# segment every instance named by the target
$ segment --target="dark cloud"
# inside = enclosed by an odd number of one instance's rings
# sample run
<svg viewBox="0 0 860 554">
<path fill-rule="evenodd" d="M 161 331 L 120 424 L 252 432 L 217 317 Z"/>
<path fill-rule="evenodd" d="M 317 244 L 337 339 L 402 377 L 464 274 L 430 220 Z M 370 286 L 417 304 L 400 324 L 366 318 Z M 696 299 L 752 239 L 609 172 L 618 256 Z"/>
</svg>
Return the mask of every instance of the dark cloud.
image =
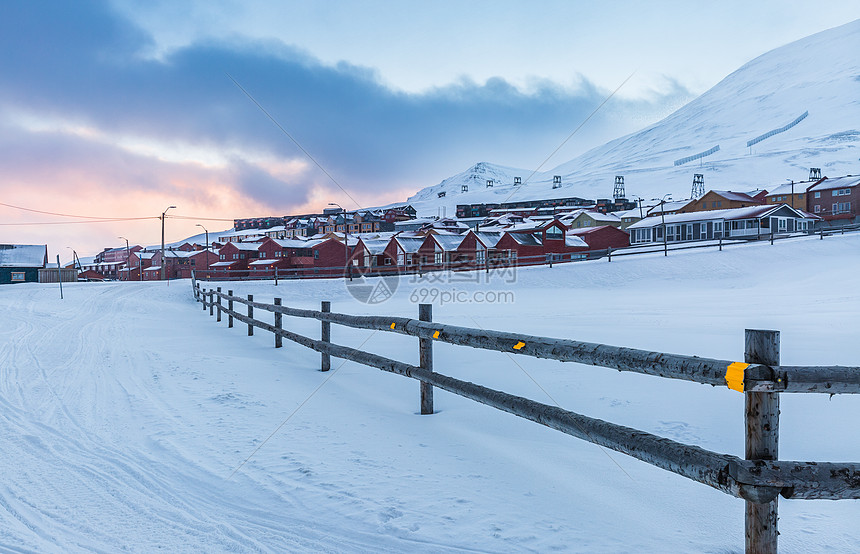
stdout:
<svg viewBox="0 0 860 554">
<path fill-rule="evenodd" d="M 408 94 L 386 88 L 373 70 L 342 63 L 332 67 L 322 65 L 299 50 L 282 45 L 248 42 L 194 44 L 157 61 L 140 55 L 153 45 L 149 36 L 99 2 L 56 2 L 5 2 L 0 27 L 0 72 L 3 76 L 0 103 L 8 107 L 88 122 L 107 131 L 167 141 L 180 141 L 217 148 L 235 147 L 286 158 L 302 157 L 300 150 L 226 77 L 231 75 L 347 189 L 368 191 L 410 183 L 431 185 L 479 160 L 530 166 L 541 162 L 607 95 L 583 79 L 575 85 L 575 92 L 548 82 L 537 83 L 527 95 L 499 77 L 480 84 L 466 80 L 421 94 Z M 232 176 L 246 194 L 261 202 L 274 202 L 284 191 L 304 200 L 313 181 L 319 181 L 320 172 L 308 172 L 305 182 L 283 183 L 248 162 L 237 159 Z M 594 138 L 614 125 L 607 112 L 595 119 L 581 136 Z M 653 102 L 629 103 L 630 109 L 653 109 L 653 105 L 689 95 L 683 88 Z"/>
</svg>

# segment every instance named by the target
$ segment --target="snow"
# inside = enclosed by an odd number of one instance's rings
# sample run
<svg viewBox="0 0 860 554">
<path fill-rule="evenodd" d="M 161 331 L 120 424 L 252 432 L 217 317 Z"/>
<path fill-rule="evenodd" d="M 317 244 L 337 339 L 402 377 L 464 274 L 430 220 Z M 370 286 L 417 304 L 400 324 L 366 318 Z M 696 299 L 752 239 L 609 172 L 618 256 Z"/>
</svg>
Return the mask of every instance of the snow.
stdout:
<svg viewBox="0 0 860 554">
<path fill-rule="evenodd" d="M 0 434 L 5 439 L 0 454 L 0 550 L 54 552 L 111 551 L 225 552 L 276 551 L 326 552 L 581 551 L 727 552 L 743 550 L 743 502 L 646 464 L 441 391 L 436 392 L 436 415 L 419 416 L 417 382 L 335 359 L 330 374 L 319 373 L 319 354 L 288 342 L 274 350 L 271 335 L 216 323 L 192 298 L 189 281 L 133 283 L 66 283 L 62 302 L 55 285 L 27 284 L 0 287 Z M 285 305 L 318 309 L 320 300 L 331 300 L 333 311 L 416 317 L 418 301 L 435 298 L 434 320 L 458 325 L 505 330 L 726 359 L 742 359 L 744 328 L 780 329 L 783 364 L 858 364 L 856 329 L 860 236 L 845 235 L 681 252 L 659 253 L 517 270 L 515 275 L 478 272 L 403 277 L 392 299 L 373 307 L 356 302 L 340 280 L 211 283 L 264 302 L 281 296 Z M 446 345 L 433 346 L 436 371 L 735 456 L 743 454 L 743 397 L 729 389 Z M 782 395 L 780 458 L 789 460 L 860 461 L 860 428 L 849 423 L 860 417 L 860 399 L 850 395 Z M 780 500 L 780 543 L 783 551 L 856 551 L 860 541 L 860 502 Z M 416 338 L 334 326 L 334 341 L 416 364 L 418 351 Z M 284 317 L 286 327 L 314 338 L 320 322 Z M 505 302 L 478 302 L 474 292 L 513 293 Z"/>
<path fill-rule="evenodd" d="M 609 142 L 544 172 L 482 162 L 408 198 L 420 215 L 437 215 L 443 208 L 453 214 L 456 204 L 498 203 L 540 199 L 577 197 L 589 199 L 611 198 L 616 175 L 624 175 L 627 198 L 660 198 L 669 192 L 676 198 L 689 198 L 694 173 L 704 174 L 705 189 L 732 190 L 773 189 L 786 181 L 807 179 L 810 167 L 817 167 L 830 178 L 857 173 L 860 142 L 860 103 L 856 102 L 860 93 L 860 20 L 819 33 L 760 55 L 721 81 L 710 90 L 661 121 L 638 132 Z M 771 130 L 782 127 L 807 110 L 810 114 L 797 125 L 748 148 L 746 142 Z M 721 150 L 700 161 L 674 167 L 674 160 L 700 152 L 718 143 Z M 553 175 L 562 176 L 562 187 L 552 189 Z M 484 188 L 485 179 L 495 179 L 494 188 Z M 512 185 L 515 175 L 523 178 L 521 186 Z M 460 192 L 462 184 L 473 184 L 466 193 Z"/>
<path fill-rule="evenodd" d="M 0 267 L 34 267 L 39 268 L 44 267 L 46 260 L 46 245 L 0 245 Z"/>
<path fill-rule="evenodd" d="M 846 176 L 839 178 L 829 179 L 829 178 L 818 184 L 810 188 L 810 192 L 836 189 L 843 188 L 856 187 L 860 182 L 860 177 L 856 176 Z"/>
</svg>

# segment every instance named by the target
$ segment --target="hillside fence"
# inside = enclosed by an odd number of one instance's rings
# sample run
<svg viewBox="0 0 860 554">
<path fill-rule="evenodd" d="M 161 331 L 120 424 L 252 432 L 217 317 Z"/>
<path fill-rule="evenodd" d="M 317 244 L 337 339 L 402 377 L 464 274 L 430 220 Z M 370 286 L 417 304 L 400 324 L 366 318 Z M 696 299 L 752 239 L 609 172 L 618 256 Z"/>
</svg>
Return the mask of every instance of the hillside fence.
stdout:
<svg viewBox="0 0 860 554">
<path fill-rule="evenodd" d="M 195 299 L 219 322 L 225 314 L 230 328 L 236 320 L 246 325 L 250 337 L 256 328 L 273 333 L 275 348 L 281 347 L 284 338 L 321 353 L 321 371 L 329 371 L 332 356 L 418 380 L 420 413 L 433 414 L 433 388 L 439 388 L 616 451 L 706 485 L 745 501 L 745 543 L 747 552 L 777 552 L 778 495 L 788 499 L 860 499 L 860 463 L 805 462 L 778 460 L 779 394 L 788 393 L 860 394 L 860 367 L 779 365 L 779 331 L 745 330 L 744 362 L 670 354 L 563 339 L 463 327 L 432 322 L 432 304 L 420 304 L 418 319 L 380 315 L 359 316 L 331 312 L 331 303 L 322 301 L 320 311 L 284 306 L 279 297 L 271 304 L 256 302 L 251 294 L 244 298 L 219 288 L 206 290 L 197 281 L 192 284 Z M 745 459 L 679 442 L 447 376 L 435 371 L 433 360 L 433 342 L 596 366 L 716 386 L 724 386 L 745 395 Z M 418 337 L 419 366 L 331 342 L 331 324 Z M 319 341 L 285 329 L 282 316 L 316 319 L 322 323 Z M 255 309 L 273 314 L 273 324 L 254 318 Z M 237 311 L 235 304 L 246 305 L 247 315 Z"/>
</svg>

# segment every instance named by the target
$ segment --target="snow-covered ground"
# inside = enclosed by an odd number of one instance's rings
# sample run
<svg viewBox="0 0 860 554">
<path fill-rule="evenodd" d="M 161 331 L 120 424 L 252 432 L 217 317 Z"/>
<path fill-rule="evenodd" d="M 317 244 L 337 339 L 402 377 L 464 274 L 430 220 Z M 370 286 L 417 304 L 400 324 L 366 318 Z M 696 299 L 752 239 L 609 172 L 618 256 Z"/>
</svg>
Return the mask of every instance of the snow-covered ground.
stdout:
<svg viewBox="0 0 860 554">
<path fill-rule="evenodd" d="M 0 287 L 0 468 L 0 550 L 37 552 L 424 551 L 726 552 L 743 550 L 743 502 L 665 471 L 459 397 L 436 391 L 436 415 L 418 416 L 418 382 L 335 359 L 332 373 L 319 373 L 319 354 L 290 343 L 276 351 L 271 335 L 216 323 L 193 299 L 189 281 L 165 283 L 93 283 L 66 285 L 62 302 L 55 284 Z M 507 330 L 728 359 L 742 359 L 744 327 L 781 330 L 783 363 L 859 365 L 856 318 L 860 312 L 860 235 L 797 239 L 714 250 L 637 256 L 528 269 L 484 283 L 402 279 L 394 298 L 374 306 L 357 303 L 339 281 L 224 284 L 264 302 L 278 295 L 288 306 L 313 307 L 329 299 L 335 311 L 416 316 L 415 301 L 435 293 L 513 292 L 507 303 L 448 302 L 434 305 L 434 319 L 460 325 Z M 439 344 L 435 346 L 436 371 L 718 451 L 743 455 L 743 396 L 732 390 Z M 860 461 L 860 398 L 853 396 L 783 395 L 780 452 L 782 460 Z M 780 545 L 785 552 L 860 549 L 860 502 L 780 500 Z M 416 363 L 416 338 L 333 326 L 334 341 Z M 288 328 L 317 337 L 319 322 L 285 318 Z"/>
</svg>

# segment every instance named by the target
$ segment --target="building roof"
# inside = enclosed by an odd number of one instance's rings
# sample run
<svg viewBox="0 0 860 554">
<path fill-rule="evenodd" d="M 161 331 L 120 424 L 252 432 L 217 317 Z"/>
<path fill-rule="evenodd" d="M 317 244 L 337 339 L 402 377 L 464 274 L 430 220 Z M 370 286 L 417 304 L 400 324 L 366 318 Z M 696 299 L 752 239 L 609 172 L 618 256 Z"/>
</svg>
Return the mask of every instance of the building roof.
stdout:
<svg viewBox="0 0 860 554">
<path fill-rule="evenodd" d="M 422 237 L 412 237 L 396 236 L 395 239 L 397 243 L 405 253 L 417 253 L 422 245 L 425 239 Z"/>
<path fill-rule="evenodd" d="M 831 179 L 825 178 L 820 182 L 809 189 L 811 191 L 818 191 L 853 187 L 860 184 L 860 176 L 855 176 L 850 175 Z"/>
<path fill-rule="evenodd" d="M 598 222 L 605 222 L 620 223 L 620 217 L 613 213 L 603 213 L 595 211 L 582 211 L 574 220 L 579 217 L 583 216 L 587 216 Z"/>
<path fill-rule="evenodd" d="M 795 194 L 805 193 L 808 186 L 817 181 L 797 181 L 792 184 L 788 183 L 779 186 L 775 188 L 765 196 L 770 197 L 778 195 L 787 195 L 792 194 L 792 187 Z"/>
<path fill-rule="evenodd" d="M 731 201 L 750 202 L 755 202 L 754 195 L 760 193 L 760 190 L 752 191 L 748 193 L 728 191 L 712 190 L 710 191 L 726 199 Z"/>
<path fill-rule="evenodd" d="M 466 235 L 433 234 L 432 236 L 436 243 L 445 251 L 454 251 L 461 245 Z"/>
<path fill-rule="evenodd" d="M 540 238 L 532 234 L 526 233 L 508 233 L 509 236 L 516 242 L 521 245 L 530 246 L 539 246 L 543 244 Z"/>
<path fill-rule="evenodd" d="M 567 234 L 572 235 L 582 235 L 589 234 L 601 231 L 605 229 L 613 229 L 617 231 L 625 232 L 615 227 L 608 225 L 604 225 L 600 226 L 568 229 Z"/>
<path fill-rule="evenodd" d="M 235 242 L 231 242 L 230 245 L 235 248 L 239 250 L 248 251 L 258 251 L 261 243 L 251 242 L 253 243 Z M 226 244 L 224 248 L 228 247 Z"/>
<path fill-rule="evenodd" d="M 494 248 L 501 239 L 503 235 L 503 232 L 482 231 L 475 231 L 475 234 L 478 240 L 487 248 Z"/>
<path fill-rule="evenodd" d="M 659 204 L 651 208 L 646 211 L 646 215 L 656 214 L 660 215 L 661 211 L 669 212 L 673 212 L 681 209 L 694 200 L 686 200 L 674 201 L 666 202 L 661 205 Z"/>
<path fill-rule="evenodd" d="M 47 258 L 47 245 L 24 245 L 0 244 L 0 267 L 30 267 L 41 268 L 45 266 Z"/>
<path fill-rule="evenodd" d="M 786 204 L 768 205 L 758 205 L 740 208 L 717 210 L 712 210 L 665 215 L 665 224 L 687 223 L 707 221 L 726 221 L 766 217 L 771 213 L 782 208 L 790 210 L 802 218 L 820 219 L 817 216 L 792 208 Z M 661 218 L 650 217 L 639 221 L 629 226 L 628 229 L 650 228 L 662 225 Z"/>
<path fill-rule="evenodd" d="M 390 241 L 383 238 L 369 239 L 362 238 L 361 242 L 365 247 L 371 255 L 381 255 L 388 246 Z"/>
<path fill-rule="evenodd" d="M 572 235 L 568 233 L 565 237 L 565 247 L 583 247 L 587 248 L 588 244 L 579 236 Z"/>
</svg>

